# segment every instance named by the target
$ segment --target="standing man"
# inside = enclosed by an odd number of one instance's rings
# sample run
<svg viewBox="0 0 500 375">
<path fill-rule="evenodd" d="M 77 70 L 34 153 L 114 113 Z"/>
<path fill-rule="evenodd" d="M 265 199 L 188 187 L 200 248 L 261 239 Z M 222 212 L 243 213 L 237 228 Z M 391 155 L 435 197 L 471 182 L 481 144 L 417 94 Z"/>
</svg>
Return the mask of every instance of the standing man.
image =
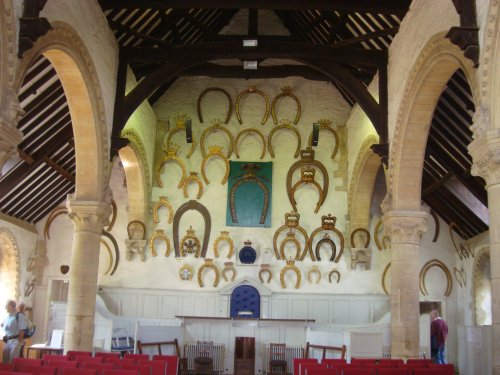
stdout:
<svg viewBox="0 0 500 375">
<path fill-rule="evenodd" d="M 440 364 L 446 364 L 445 355 L 445 344 L 448 333 L 448 328 L 447 324 L 439 315 L 438 310 L 434 310 L 430 312 L 431 322 L 431 334 L 430 332 L 431 340 L 431 356 L 435 363 Z"/>
<path fill-rule="evenodd" d="M 14 300 L 9 300 L 6 305 L 5 308 L 8 314 L 3 326 L 5 333 L 3 340 L 5 343 L 3 351 L 3 363 L 11 363 L 15 357 L 19 357 L 21 348 L 24 342 L 24 331 L 27 327 L 24 314 L 18 314 L 16 308 L 16 304 Z"/>
</svg>

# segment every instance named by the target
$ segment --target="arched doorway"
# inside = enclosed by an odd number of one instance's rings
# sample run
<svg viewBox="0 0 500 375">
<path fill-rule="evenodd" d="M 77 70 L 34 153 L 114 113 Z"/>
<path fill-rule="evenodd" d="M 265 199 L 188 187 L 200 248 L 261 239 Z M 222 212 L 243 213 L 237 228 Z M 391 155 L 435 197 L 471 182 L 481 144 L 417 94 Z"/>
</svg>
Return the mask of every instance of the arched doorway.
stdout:
<svg viewBox="0 0 500 375">
<path fill-rule="evenodd" d="M 19 253 L 16 240 L 11 231 L 5 228 L 0 228 L 0 306 L 5 306 L 6 301 L 10 299 L 17 300 L 19 293 Z"/>
</svg>

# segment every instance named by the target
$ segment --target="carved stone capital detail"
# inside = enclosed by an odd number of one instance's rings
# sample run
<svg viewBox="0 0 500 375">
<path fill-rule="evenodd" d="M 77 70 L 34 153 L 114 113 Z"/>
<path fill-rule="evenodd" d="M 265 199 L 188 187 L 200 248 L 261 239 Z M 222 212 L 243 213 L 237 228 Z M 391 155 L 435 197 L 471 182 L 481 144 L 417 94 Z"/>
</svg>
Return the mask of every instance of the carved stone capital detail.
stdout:
<svg viewBox="0 0 500 375">
<path fill-rule="evenodd" d="M 405 211 L 391 210 L 382 216 L 383 225 L 384 231 L 383 229 L 384 236 L 389 236 L 392 245 L 397 244 L 408 244 L 419 245 L 422 235 L 426 232 L 429 213 L 422 211 Z"/>
<path fill-rule="evenodd" d="M 500 129 L 491 129 L 481 134 L 471 142 L 468 148 L 473 159 L 473 163 L 471 171 L 472 175 L 479 176 L 483 178 L 486 181 L 487 185 L 493 185 L 500 184 Z"/>
<path fill-rule="evenodd" d="M 109 224 L 109 218 L 112 211 L 111 205 L 105 202 L 89 201 L 76 200 L 68 199 L 67 204 L 68 212 L 68 216 L 72 221 L 74 226 L 75 232 L 90 232 L 98 234 L 101 234 L 104 226 Z"/>
</svg>

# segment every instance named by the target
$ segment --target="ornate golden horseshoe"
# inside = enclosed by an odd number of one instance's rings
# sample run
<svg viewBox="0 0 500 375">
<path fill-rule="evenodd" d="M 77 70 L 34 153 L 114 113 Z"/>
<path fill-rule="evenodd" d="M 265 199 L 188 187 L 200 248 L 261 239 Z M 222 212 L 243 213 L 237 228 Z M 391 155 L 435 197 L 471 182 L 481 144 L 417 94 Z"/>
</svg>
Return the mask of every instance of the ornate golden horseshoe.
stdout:
<svg viewBox="0 0 500 375">
<path fill-rule="evenodd" d="M 261 159 L 265 158 L 266 148 L 266 142 L 265 138 L 262 133 L 258 130 L 254 128 L 248 128 L 250 129 L 245 129 L 239 132 L 236 137 L 234 143 L 234 148 L 237 158 L 240 158 L 238 150 L 238 143 L 241 136 L 245 134 L 249 134 L 254 133 L 252 134 L 257 134 L 261 140 L 263 148 L 262 147 L 262 152 L 260 158 Z"/>
<path fill-rule="evenodd" d="M 212 261 L 212 259 L 207 258 L 206 260 L 205 258 L 205 262 L 199 269 L 197 275 L 198 282 L 200 287 L 204 287 L 204 284 L 202 278 L 202 274 L 204 269 L 209 268 L 215 271 L 215 278 L 214 282 L 213 287 L 217 287 L 220 279 L 220 272 L 218 268 Z"/>
<path fill-rule="evenodd" d="M 162 141 L 163 150 L 165 151 L 168 150 L 170 143 L 171 145 L 171 140 L 176 133 L 180 132 L 184 132 L 185 130 L 185 126 L 181 128 L 176 128 L 169 131 L 164 137 L 164 141 Z M 193 135 L 191 146 L 187 154 L 186 153 L 186 158 L 190 158 L 194 152 L 196 148 L 196 139 Z M 165 141 L 166 138 L 166 143 Z"/>
<path fill-rule="evenodd" d="M 68 212 L 67 208 L 62 206 L 57 206 L 59 207 L 54 208 L 49 215 L 44 227 L 44 238 L 50 240 L 50 227 L 54 219 L 59 216 L 63 214 L 67 214 Z"/>
<path fill-rule="evenodd" d="M 181 256 L 184 257 L 187 255 L 185 249 L 184 250 L 186 242 L 189 245 L 193 244 L 196 246 L 196 250 L 194 254 L 197 259 L 200 256 L 201 246 L 200 240 L 198 238 L 195 234 L 195 229 L 194 231 L 191 225 L 190 227 L 187 231 L 186 235 L 183 236 L 179 243 Z M 188 253 L 193 253 L 192 251 L 188 251 Z M 188 240 L 190 240 L 193 242 L 188 242 Z"/>
<path fill-rule="evenodd" d="M 314 213 L 318 212 L 321 206 L 324 201 L 324 197 L 322 189 L 318 182 L 314 180 L 315 172 L 315 168 L 301 168 L 301 179 L 295 183 L 291 189 L 291 195 L 292 199 L 291 203 L 294 211 L 297 211 L 296 202 L 294 196 L 297 188 L 303 184 L 311 184 L 317 188 L 319 196 Z"/>
<path fill-rule="evenodd" d="M 301 254 L 301 245 L 300 243 L 295 236 L 295 234 L 291 229 L 287 234 L 285 238 L 281 243 L 280 246 L 280 251 L 281 259 L 286 259 L 285 252 L 285 247 L 286 243 L 291 242 L 295 244 L 296 250 L 296 254 L 295 259 L 299 261 Z"/>
<path fill-rule="evenodd" d="M 335 142 L 335 146 L 331 156 L 332 161 L 334 159 L 338 151 L 339 147 L 339 137 L 337 132 L 331 127 L 330 128 L 331 122 L 330 120 L 321 119 L 320 121 L 319 119 L 320 127 L 319 131 L 324 130 L 329 132 L 334 135 Z M 312 132 L 311 132 L 308 139 L 308 146 L 312 148 Z"/>
<path fill-rule="evenodd" d="M 267 283 L 271 283 L 270 282 L 272 278 L 272 272 L 270 269 L 270 265 L 268 264 L 261 264 L 261 268 L 258 275 L 259 276 L 259 280 L 264 284 L 263 274 L 266 273 L 268 274 Z"/>
<path fill-rule="evenodd" d="M 217 259 L 219 257 L 218 248 L 220 242 L 222 241 L 226 241 L 229 245 L 229 252 L 227 258 L 231 259 L 234 254 L 234 245 L 233 241 L 230 237 L 228 231 L 221 231 L 219 236 L 215 239 L 213 247 L 214 249 L 214 255 Z"/>
<path fill-rule="evenodd" d="M 108 226 L 106 230 L 109 232 L 110 231 L 111 231 L 114 226 L 115 223 L 117 218 L 117 207 L 116 202 L 112 199 L 111 198 L 110 204 L 112 208 L 112 217 Z"/>
<path fill-rule="evenodd" d="M 215 87 L 210 87 L 201 92 L 200 94 L 197 101 L 197 111 L 200 123 L 204 123 L 201 108 L 201 102 L 204 96 L 209 92 L 221 92 L 227 97 L 228 101 L 228 109 L 226 117 L 225 124 L 229 124 L 228 123 L 232 114 L 233 106 L 231 97 L 229 93 L 225 90 L 221 88 Z"/>
<path fill-rule="evenodd" d="M 336 253 L 336 245 L 335 243 L 326 232 L 323 238 L 316 244 L 315 251 L 317 261 L 321 261 L 320 254 L 320 250 L 323 244 L 327 244 L 331 246 L 332 254 L 329 260 L 330 262 L 334 262 L 335 261 Z"/>
<path fill-rule="evenodd" d="M 113 245 L 115 252 L 115 260 L 113 268 L 110 274 L 111 276 L 115 273 L 118 266 L 120 257 L 119 256 L 119 247 L 117 242 L 113 235 L 109 232 L 103 229 L 101 234 L 109 239 Z"/>
<path fill-rule="evenodd" d="M 433 217 L 435 225 L 435 231 L 434 236 L 432 242 L 437 242 L 438 236 L 439 238 L 440 227 L 439 220 L 436 213 L 431 209 L 430 211 L 430 215 Z"/>
<path fill-rule="evenodd" d="M 467 243 L 464 239 L 464 243 L 465 242 L 467 246 L 466 247 L 461 244 L 460 249 L 459 248 L 456 243 L 453 234 L 453 228 L 456 228 L 462 238 L 462 240 L 465 236 L 463 232 L 459 226 L 454 222 L 451 222 L 449 226 L 449 230 L 451 239 L 456 251 L 459 256 L 460 259 L 463 259 L 463 257 L 467 258 L 470 256 L 475 256 Z"/>
<path fill-rule="evenodd" d="M 370 243 L 371 238 L 370 233 L 367 229 L 363 228 L 358 228 L 353 231 L 352 232 L 350 238 L 350 243 L 352 248 L 356 248 L 354 240 L 355 237 L 354 237 L 356 233 L 361 232 L 365 233 L 366 235 L 366 241 L 364 247 L 364 248 L 368 248 Z"/>
<path fill-rule="evenodd" d="M 301 159 L 293 164 L 290 168 L 287 174 L 286 185 L 287 193 L 289 200 L 293 206 L 294 199 L 293 197 L 292 182 L 292 178 L 294 173 L 298 168 L 303 167 L 315 167 L 321 171 L 323 178 L 323 187 L 322 189 L 323 195 L 320 195 L 319 206 L 321 207 L 327 197 L 329 184 L 329 178 L 328 173 L 324 165 L 320 162 L 314 159 L 314 150 L 309 148 L 300 151 Z"/>
<path fill-rule="evenodd" d="M 109 263 L 108 267 L 104 273 L 104 275 L 106 275 L 111 271 L 113 263 L 113 257 L 112 252 L 110 247 L 104 240 L 100 239 L 100 243 L 104 246 L 107 251 L 109 258 Z"/>
<path fill-rule="evenodd" d="M 391 265 L 391 262 L 389 262 L 384 269 L 383 273 L 382 274 L 382 280 L 381 280 L 383 291 L 384 289 L 385 294 L 389 295 L 389 293 L 386 287 L 385 279 L 388 271 Z"/>
<path fill-rule="evenodd" d="M 296 229 L 303 235 L 304 239 L 304 250 L 308 249 L 307 248 L 308 240 L 309 237 L 305 229 L 299 225 L 300 215 L 299 213 L 293 211 L 285 214 L 285 224 L 278 228 L 275 233 L 273 237 L 273 247 L 275 255 L 277 260 L 281 259 L 278 249 L 277 240 L 280 234 L 283 230 L 292 228 Z M 311 253 L 311 260 L 315 260 L 314 256 Z"/>
<path fill-rule="evenodd" d="M 286 96 L 291 98 L 296 101 L 297 107 L 297 111 L 296 116 L 294 121 L 294 125 L 297 125 L 301 115 L 301 105 L 299 100 L 298 97 L 293 94 L 291 88 L 288 86 L 284 86 L 286 87 L 281 88 L 281 93 L 276 96 L 273 100 L 271 107 L 272 117 L 275 124 L 279 124 L 278 123 L 276 112 L 276 104 L 279 99 Z"/>
<path fill-rule="evenodd" d="M 201 153 L 204 158 L 207 154 L 205 150 L 205 141 L 208 135 L 213 132 L 217 131 L 221 131 L 225 133 L 229 140 L 229 145 L 226 157 L 228 159 L 230 158 L 233 152 L 234 144 L 234 140 L 232 135 L 230 131 L 226 128 L 220 125 L 220 120 L 217 119 L 212 122 L 213 125 L 205 129 L 202 134 L 200 138 L 200 145 Z"/>
<path fill-rule="evenodd" d="M 203 241 L 201 253 L 201 257 L 205 258 L 210 237 L 211 225 L 211 219 L 210 214 L 206 207 L 202 205 L 202 204 L 195 200 L 190 200 L 179 207 L 174 216 L 173 225 L 173 239 L 175 254 L 176 257 L 180 257 L 179 240 L 179 228 L 180 220 L 182 216 L 186 211 L 193 210 L 198 211 L 202 216 L 204 220 L 205 224 Z"/>
<path fill-rule="evenodd" d="M 314 273 L 318 275 L 317 279 L 316 280 L 316 284 L 319 284 L 321 280 L 321 273 L 320 269 L 316 266 L 312 266 L 310 270 L 308 271 L 307 276 L 309 283 L 312 283 L 312 280 L 311 275 Z"/>
<path fill-rule="evenodd" d="M 340 247 L 339 252 L 337 256 L 333 262 L 338 263 L 343 253 L 344 245 L 344 239 L 343 235 L 335 226 L 336 221 L 336 217 L 335 217 L 330 214 L 326 216 L 322 216 L 321 221 L 322 219 L 322 226 L 314 230 L 309 238 L 309 241 L 307 246 L 312 255 L 312 245 L 314 238 L 319 232 L 324 231 L 330 231 L 335 233 L 338 237 L 340 241 Z M 302 254 L 301 260 L 305 259 L 306 251 Z"/>
<path fill-rule="evenodd" d="M 231 271 L 232 273 L 231 281 L 235 281 L 234 280 L 236 276 L 236 270 L 234 267 L 233 262 L 225 262 L 224 265 L 225 265 L 222 271 L 222 276 L 223 278 L 227 283 L 228 279 L 226 275 L 226 272 Z"/>
<path fill-rule="evenodd" d="M 157 254 L 155 247 L 155 242 L 158 238 L 159 239 L 163 240 L 166 244 L 166 250 L 165 255 L 167 258 L 170 254 L 171 250 L 170 242 L 163 229 L 155 229 L 155 234 L 151 237 L 150 242 L 150 247 L 152 256 L 156 258 Z"/>
<path fill-rule="evenodd" d="M 158 185 L 161 189 L 163 187 L 163 183 L 161 179 L 161 170 L 164 164 L 170 161 L 174 162 L 180 167 L 182 171 L 182 175 L 177 187 L 180 189 L 184 184 L 185 179 L 187 174 L 185 165 L 181 159 L 177 155 L 177 149 L 172 148 L 167 151 L 167 155 L 166 155 L 156 164 L 155 174 Z"/>
<path fill-rule="evenodd" d="M 217 145 L 214 145 L 209 147 L 209 153 L 205 156 L 204 157 L 201 164 L 201 170 L 202 176 L 204 180 L 207 185 L 210 183 L 206 175 L 205 168 L 207 160 L 211 158 L 212 157 L 216 157 L 216 156 L 222 159 L 225 163 L 226 167 L 226 171 L 221 183 L 223 185 L 227 182 L 230 170 L 230 167 L 228 159 L 226 158 L 222 152 L 222 147 L 221 147 Z"/>
<path fill-rule="evenodd" d="M 168 210 L 169 214 L 168 219 L 168 223 L 171 224 L 173 219 L 174 211 L 172 206 L 168 200 L 167 197 L 162 196 L 155 204 L 153 208 L 153 219 L 155 224 L 159 224 L 159 217 L 158 212 L 159 208 L 163 206 L 164 207 Z"/>
<path fill-rule="evenodd" d="M 258 94 L 264 98 L 266 107 L 265 110 L 264 116 L 262 120 L 261 125 L 265 125 L 269 115 L 269 106 L 270 108 L 269 100 L 266 94 L 262 91 L 253 86 L 248 89 L 241 92 L 238 96 L 236 100 L 235 109 L 236 107 L 236 114 L 238 121 L 241 125 L 243 124 L 240 113 L 240 102 L 243 97 L 249 94 L 253 93 Z"/>
<path fill-rule="evenodd" d="M 284 266 L 280 272 L 280 282 L 283 289 L 286 289 L 286 285 L 284 277 L 286 272 L 290 270 L 294 271 L 297 277 L 297 280 L 295 284 L 295 289 L 299 289 L 300 288 L 301 278 L 301 273 L 299 269 L 294 265 L 295 261 L 291 259 L 290 259 L 286 261 L 286 266 Z"/>
<path fill-rule="evenodd" d="M 269 192 L 267 186 L 255 175 L 245 175 L 244 177 L 236 181 L 231 188 L 229 193 L 230 207 L 231 217 L 232 223 L 238 223 L 235 205 L 235 198 L 237 189 L 242 185 L 248 183 L 252 182 L 257 184 L 262 190 L 264 194 L 264 199 L 263 206 L 260 219 L 258 224 L 264 224 L 266 220 L 267 215 L 269 206 Z"/>
<path fill-rule="evenodd" d="M 337 285 L 340 281 L 341 276 L 339 271 L 335 269 L 334 268 L 331 272 L 330 270 L 329 277 L 329 282 L 332 283 L 332 275 L 335 274 L 337 275 Z"/>
<path fill-rule="evenodd" d="M 382 224 L 382 218 L 380 218 L 375 225 L 374 230 L 374 240 L 377 247 L 379 251 L 382 251 L 384 247 L 382 245 L 379 239 L 379 233 L 380 227 Z"/>
<path fill-rule="evenodd" d="M 299 156 L 301 145 L 301 137 L 299 131 L 294 127 L 287 122 L 289 120 L 282 120 L 279 125 L 275 126 L 270 132 L 268 136 L 268 149 L 270 154 L 273 159 L 275 156 L 272 144 L 272 138 L 274 134 L 278 131 L 283 129 L 291 131 L 296 135 L 297 139 L 297 147 L 293 158 L 297 158 Z"/>
<path fill-rule="evenodd" d="M 133 237 L 130 228 L 132 224 L 138 224 L 142 227 L 143 231 L 143 235 L 141 239 L 144 240 L 146 237 L 146 228 L 145 224 L 141 221 L 137 220 L 132 220 L 134 221 L 129 222 L 127 226 L 127 232 L 129 239 L 133 239 Z"/>
<path fill-rule="evenodd" d="M 199 177 L 197 172 L 190 172 L 190 173 L 185 180 L 183 188 L 183 193 L 185 198 L 188 198 L 188 194 L 187 190 L 189 183 L 194 182 L 198 183 L 198 192 L 196 198 L 199 199 L 202 197 L 203 191 L 203 185 Z M 171 222 L 172 221 L 168 222 L 171 223 Z"/>
<path fill-rule="evenodd" d="M 185 264 L 180 268 L 179 273 L 179 277 L 181 280 L 188 281 L 192 280 L 192 279 L 194 275 L 194 271 L 193 267 L 187 264 Z"/>
<path fill-rule="evenodd" d="M 447 287 L 445 293 L 445 297 L 449 297 L 452 291 L 452 280 L 450 272 L 446 265 L 441 261 L 437 259 L 434 259 L 427 262 L 422 268 L 419 275 L 420 279 L 420 290 L 423 295 L 429 295 L 425 285 L 425 277 L 428 270 L 433 267 L 437 267 L 444 271 L 447 280 Z"/>
</svg>

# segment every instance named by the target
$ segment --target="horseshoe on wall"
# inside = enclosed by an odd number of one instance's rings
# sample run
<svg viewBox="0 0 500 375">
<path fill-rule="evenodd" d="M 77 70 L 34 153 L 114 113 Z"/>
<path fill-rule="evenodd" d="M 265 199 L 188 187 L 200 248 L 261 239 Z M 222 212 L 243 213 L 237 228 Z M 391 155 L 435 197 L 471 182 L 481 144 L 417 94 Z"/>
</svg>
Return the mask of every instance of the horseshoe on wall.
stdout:
<svg viewBox="0 0 500 375">
<path fill-rule="evenodd" d="M 312 277 L 311 277 L 313 273 L 317 275 L 316 284 L 319 284 L 321 280 L 321 276 L 322 277 L 320 269 L 316 266 L 312 266 L 310 270 L 308 271 L 307 276 L 309 283 L 312 283 Z"/>
<path fill-rule="evenodd" d="M 266 148 L 266 142 L 265 138 L 262 133 L 258 130 L 254 128 L 248 128 L 250 129 L 245 129 L 239 132 L 236 137 L 234 143 L 234 148 L 237 158 L 240 158 L 238 148 L 238 142 L 242 135 L 247 134 L 257 134 L 260 139 L 262 143 L 262 152 L 260 158 L 261 159 L 265 158 Z"/>
<path fill-rule="evenodd" d="M 219 255 L 218 249 L 220 242 L 224 241 L 228 243 L 229 247 L 228 257 L 226 258 L 231 259 L 234 254 L 234 243 L 230 236 L 228 231 L 221 231 L 220 234 L 215 240 L 213 245 L 214 255 L 218 259 Z"/>
<path fill-rule="evenodd" d="M 339 147 L 339 138 L 338 134 L 333 128 L 328 125 L 328 124 L 332 122 L 328 120 L 320 120 L 320 126 L 319 131 L 324 130 L 329 132 L 334 135 L 335 142 L 335 146 L 333 151 L 332 152 L 331 159 L 333 160 L 335 157 L 338 151 Z M 312 131 L 309 136 L 308 142 L 308 146 L 312 148 Z"/>
<path fill-rule="evenodd" d="M 225 158 L 229 159 L 233 152 L 234 144 L 234 140 L 232 135 L 230 131 L 226 128 L 220 125 L 220 120 L 217 119 L 213 121 L 213 125 L 205 129 L 202 133 L 200 140 L 200 149 L 203 157 L 205 157 L 207 153 L 205 149 L 205 141 L 209 134 L 213 132 L 220 131 L 226 134 L 229 140 L 229 144 L 227 153 Z"/>
<path fill-rule="evenodd" d="M 67 214 L 68 212 L 67 208 L 63 206 L 59 206 L 52 210 L 48 217 L 44 227 L 44 238 L 46 239 L 50 239 L 50 227 L 52 223 L 55 219 L 57 217 L 64 214 Z"/>
<path fill-rule="evenodd" d="M 310 168 L 306 167 L 307 168 L 301 168 L 301 179 L 295 183 L 291 189 L 291 193 L 292 199 L 291 203 L 294 211 L 297 211 L 297 206 L 296 208 L 297 203 L 294 196 L 297 189 L 299 187 L 303 184 L 310 184 L 318 189 L 319 196 L 314 213 L 318 212 L 321 206 L 324 201 L 324 196 L 323 191 L 321 187 L 318 182 L 314 180 L 316 171 L 314 168 Z"/>
<path fill-rule="evenodd" d="M 115 272 L 118 266 L 119 262 L 119 247 L 117 242 L 113 235 L 107 231 L 103 229 L 102 231 L 102 235 L 106 237 L 110 240 L 113 245 L 115 252 L 115 261 L 114 266 L 110 274 L 112 276 Z"/>
<path fill-rule="evenodd" d="M 156 258 L 157 254 L 155 247 L 155 243 L 157 239 L 159 239 L 163 240 L 166 244 L 166 250 L 165 255 L 167 258 L 170 254 L 171 250 L 170 242 L 163 229 L 156 229 L 154 235 L 151 237 L 150 242 L 150 248 L 152 256 Z"/>
<path fill-rule="evenodd" d="M 283 289 L 286 289 L 285 277 L 285 273 L 288 271 L 292 271 L 296 274 L 297 278 L 295 285 L 295 289 L 299 289 L 300 288 L 301 278 L 301 273 L 299 269 L 295 266 L 295 261 L 290 259 L 286 261 L 286 266 L 284 266 L 280 272 L 280 282 Z"/>
<path fill-rule="evenodd" d="M 320 195 L 319 206 L 321 207 L 327 197 L 329 184 L 329 178 L 328 173 L 324 165 L 320 162 L 314 159 L 314 151 L 308 147 L 306 150 L 300 150 L 301 159 L 293 164 L 290 168 L 287 174 L 286 185 L 287 192 L 290 203 L 293 205 L 294 198 L 293 197 L 292 178 L 294 173 L 298 168 L 303 167 L 315 167 L 321 171 L 323 178 L 323 186 L 322 188 L 323 196 Z"/>
<path fill-rule="evenodd" d="M 272 144 L 272 138 L 277 131 L 282 130 L 288 130 L 292 132 L 296 135 L 297 141 L 297 147 L 294 156 L 296 159 L 299 155 L 301 146 L 301 136 L 299 132 L 296 128 L 289 124 L 288 120 L 282 120 L 282 122 L 271 130 L 268 136 L 268 149 L 270 154 L 273 159 L 275 156 Z"/>
<path fill-rule="evenodd" d="M 374 230 L 374 240 L 377 247 L 379 251 L 382 251 L 385 247 L 384 248 L 381 242 L 380 243 L 379 234 L 380 228 L 382 224 L 382 218 L 380 218 L 375 225 Z"/>
<path fill-rule="evenodd" d="M 285 238 L 281 243 L 280 246 L 280 251 L 281 259 L 286 259 L 285 250 L 285 245 L 290 242 L 294 244 L 296 249 L 296 253 L 295 260 L 299 260 L 300 259 L 301 251 L 301 245 L 300 243 L 295 236 L 295 233 L 290 229 Z"/>
<path fill-rule="evenodd" d="M 294 121 L 294 125 L 297 125 L 301 115 L 301 105 L 299 100 L 297 96 L 293 94 L 291 88 L 287 86 L 286 86 L 282 88 L 281 89 L 281 93 L 276 96 L 273 100 L 271 107 L 271 111 L 273 120 L 275 124 L 279 124 L 278 123 L 276 112 L 276 104 L 279 99 L 285 97 L 289 97 L 293 99 L 296 103 L 297 105 L 297 111 L 296 116 Z"/>
<path fill-rule="evenodd" d="M 344 239 L 343 235 L 335 226 L 336 221 L 336 217 L 329 214 L 327 216 L 323 215 L 321 219 L 322 223 L 321 227 L 316 228 L 311 234 L 307 247 L 312 255 L 312 245 L 314 238 L 319 232 L 324 231 L 329 231 L 335 233 L 338 237 L 340 241 L 340 247 L 339 252 L 337 256 L 333 262 L 338 263 L 343 253 L 344 245 Z M 301 260 L 305 259 L 306 251 L 302 254 Z"/>
<path fill-rule="evenodd" d="M 109 258 L 109 262 L 108 267 L 104 273 L 104 275 L 106 275 L 111 271 L 113 264 L 113 257 L 111 249 L 107 242 L 106 242 L 102 239 L 100 239 L 100 243 L 104 246 L 107 251 Z"/>
<path fill-rule="evenodd" d="M 172 140 L 173 136 L 179 132 L 183 132 L 185 131 L 185 127 L 181 127 L 183 128 L 176 128 L 169 131 L 166 135 L 166 142 L 162 142 L 164 150 L 169 148 L 168 147 L 171 143 L 171 138 Z M 193 135 L 191 146 L 189 150 L 186 154 L 186 158 L 189 159 L 192 155 L 194 152 L 196 148 L 196 139 Z"/>
<path fill-rule="evenodd" d="M 161 179 L 161 170 L 164 164 L 170 161 L 174 162 L 180 167 L 182 171 L 182 175 L 177 187 L 181 189 L 184 184 L 185 179 L 187 174 L 186 169 L 184 163 L 177 155 L 177 150 L 172 148 L 168 150 L 166 155 L 157 163 L 155 170 L 155 174 L 158 185 L 161 188 L 163 188 L 163 183 Z"/>
<path fill-rule="evenodd" d="M 428 292 L 426 288 L 425 281 L 426 274 L 429 269 L 433 267 L 438 267 L 444 272 L 447 279 L 447 285 L 445 293 L 445 297 L 449 297 L 452 291 L 452 280 L 450 272 L 446 265 L 441 261 L 437 259 L 432 259 L 425 264 L 422 268 L 419 275 L 420 281 L 420 290 L 423 295 L 427 296 Z"/>
<path fill-rule="evenodd" d="M 173 237 L 175 256 L 180 257 L 181 255 L 179 245 L 179 226 L 182 215 L 186 212 L 190 210 L 194 210 L 199 212 L 203 217 L 205 226 L 202 246 L 201 257 L 205 258 L 210 237 L 211 223 L 211 219 L 210 214 L 206 207 L 202 205 L 202 204 L 195 200 L 190 200 L 179 207 L 174 216 L 173 225 Z"/>
<path fill-rule="evenodd" d="M 226 117 L 225 124 L 228 124 L 232 114 L 233 106 L 231 97 L 229 93 L 225 90 L 221 88 L 215 87 L 209 87 L 200 93 L 197 100 L 197 110 L 198 116 L 200 123 L 204 123 L 202 114 L 201 105 L 202 100 L 207 93 L 210 92 L 219 92 L 223 93 L 226 97 L 228 101 L 228 109 Z"/>
<path fill-rule="evenodd" d="M 335 274 L 337 275 L 337 285 L 340 282 L 341 276 L 340 272 L 338 270 L 334 269 L 331 272 L 330 270 L 329 277 L 329 282 L 332 283 L 332 275 Z"/>
<path fill-rule="evenodd" d="M 382 277 L 381 281 L 383 290 L 384 290 L 385 294 L 389 295 L 389 293 L 386 286 L 385 279 L 388 271 L 391 265 L 391 262 L 389 262 L 384 269 L 383 274 L 382 272 Z"/>
<path fill-rule="evenodd" d="M 265 273 L 267 273 L 268 277 L 267 279 L 267 283 L 271 283 L 270 282 L 272 278 L 272 272 L 269 264 L 261 264 L 261 268 L 258 275 L 260 282 L 264 284 L 264 280 L 263 275 Z"/>
<path fill-rule="evenodd" d="M 233 262 L 225 262 L 224 265 L 224 267 L 221 273 L 223 278 L 226 282 L 229 281 L 229 280 L 226 274 L 229 270 L 230 271 L 232 272 L 232 276 L 230 280 L 230 281 L 234 281 L 234 280 L 236 277 L 236 270 L 233 264 Z"/>
<path fill-rule="evenodd" d="M 202 280 L 203 272 L 206 269 L 212 269 L 215 273 L 215 278 L 214 282 L 213 287 L 217 287 L 220 280 L 220 272 L 218 268 L 212 261 L 212 259 L 207 258 L 206 260 L 205 258 L 205 263 L 199 268 L 197 276 L 198 282 L 200 287 L 204 287 L 203 278 Z"/>
<path fill-rule="evenodd" d="M 210 183 L 207 176 L 205 171 L 206 163 L 210 158 L 215 157 L 219 157 L 225 162 L 226 170 L 222 180 L 221 179 L 221 184 L 225 184 L 227 181 L 229 176 L 230 168 L 229 162 L 222 152 L 222 148 L 218 145 L 214 145 L 209 147 L 209 153 L 204 156 L 201 165 L 201 173 L 204 180 L 207 185 Z"/>
<path fill-rule="evenodd" d="M 155 204 L 153 208 L 153 219 L 155 224 L 159 224 L 159 217 L 158 212 L 160 207 L 164 207 L 168 210 L 169 214 L 168 219 L 168 223 L 171 224 L 173 219 L 174 211 L 172 206 L 168 200 L 167 197 L 162 196 Z"/>
<path fill-rule="evenodd" d="M 330 262 L 334 262 L 336 257 L 336 245 L 335 243 L 326 232 L 323 238 L 316 244 L 315 251 L 317 261 L 321 261 L 320 254 L 320 250 L 323 244 L 329 244 L 331 248 L 332 254 L 329 260 Z"/>
<path fill-rule="evenodd" d="M 273 247 L 276 258 L 278 260 L 282 259 L 278 250 L 277 240 L 281 232 L 287 229 L 292 229 L 292 228 L 296 229 L 303 235 L 304 239 L 304 251 L 306 251 L 309 237 L 305 229 L 299 225 L 300 215 L 298 212 L 293 211 L 285 214 L 285 224 L 278 228 L 275 233 L 273 237 Z M 310 254 L 312 260 L 315 260 L 314 255 Z"/>
<path fill-rule="evenodd" d="M 236 115 L 239 122 L 241 126 L 243 123 L 240 112 L 240 102 L 243 97 L 247 95 L 252 93 L 257 94 L 263 97 L 265 101 L 265 112 L 262 120 L 261 125 L 265 125 L 269 115 L 269 111 L 270 107 L 269 100 L 268 96 L 262 91 L 253 86 L 248 89 L 241 92 L 238 96 L 236 100 L 235 106 L 236 110 Z"/>
<path fill-rule="evenodd" d="M 466 246 L 462 245 L 458 246 L 453 235 L 453 230 L 455 227 L 457 231 L 462 238 L 462 240 L 465 236 L 461 228 L 454 222 L 452 222 L 449 226 L 449 230 L 451 239 L 455 249 L 460 259 L 467 258 L 470 256 L 474 256 L 474 255 L 468 244 L 467 244 L 465 240 Z"/>
<path fill-rule="evenodd" d="M 439 236 L 440 230 L 440 226 L 438 217 L 436 213 L 431 208 L 430 213 L 430 215 L 433 217 L 435 225 L 435 229 L 434 236 L 432 242 L 437 242 L 437 240 Z"/>
<path fill-rule="evenodd" d="M 187 189 L 190 182 L 196 182 L 198 186 L 198 192 L 196 196 L 197 199 L 200 199 L 202 197 L 203 191 L 204 190 L 203 185 L 199 177 L 197 172 L 190 172 L 190 174 L 186 177 L 183 188 L 183 194 L 185 198 L 189 198 Z M 171 219 L 170 222 L 171 224 Z"/>
<path fill-rule="evenodd" d="M 350 241 L 351 247 L 353 248 L 357 247 L 355 245 L 354 238 L 355 240 L 355 234 L 359 232 L 362 232 L 366 234 L 366 241 L 364 247 L 364 248 L 368 248 L 370 243 L 371 238 L 370 233 L 367 229 L 363 228 L 358 228 L 351 232 Z"/>
</svg>

